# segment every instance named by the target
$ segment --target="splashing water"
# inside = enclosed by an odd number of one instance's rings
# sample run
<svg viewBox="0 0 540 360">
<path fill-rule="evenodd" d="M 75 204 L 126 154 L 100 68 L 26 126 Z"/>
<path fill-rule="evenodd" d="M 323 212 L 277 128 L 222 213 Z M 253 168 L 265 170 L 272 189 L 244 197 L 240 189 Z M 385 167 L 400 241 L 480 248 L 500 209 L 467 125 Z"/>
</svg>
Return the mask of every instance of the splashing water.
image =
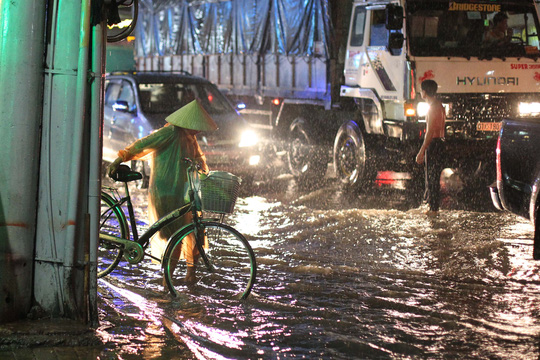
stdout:
<svg viewBox="0 0 540 360">
<path fill-rule="evenodd" d="M 258 279 L 251 296 L 246 301 L 220 300 L 197 287 L 174 299 L 163 289 L 160 266 L 147 262 L 117 270 L 100 282 L 101 320 L 116 325 L 102 331 L 115 353 L 127 358 L 138 356 L 157 358 L 238 359 L 318 358 L 333 359 L 369 358 L 466 358 L 521 359 L 538 357 L 540 268 L 531 258 L 533 229 L 529 223 L 506 213 L 456 207 L 444 209 L 436 219 L 427 218 L 420 209 L 399 205 L 401 192 L 382 190 L 373 194 L 349 196 L 334 188 L 325 187 L 308 193 L 291 195 L 290 188 L 261 196 L 239 198 L 236 213 L 227 220 L 247 237 L 257 255 Z"/>
</svg>

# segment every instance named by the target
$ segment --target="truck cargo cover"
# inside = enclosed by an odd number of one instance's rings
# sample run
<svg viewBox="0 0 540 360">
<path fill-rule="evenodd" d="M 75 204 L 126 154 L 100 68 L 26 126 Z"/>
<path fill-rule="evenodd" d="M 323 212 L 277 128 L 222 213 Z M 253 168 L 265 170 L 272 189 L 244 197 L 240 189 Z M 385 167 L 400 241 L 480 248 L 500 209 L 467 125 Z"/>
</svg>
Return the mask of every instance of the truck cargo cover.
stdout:
<svg viewBox="0 0 540 360">
<path fill-rule="evenodd" d="M 218 54 L 280 54 L 302 56 L 328 57 L 332 30 L 330 18 L 328 0 L 238 0 L 208 1 L 168 0 L 141 0 L 139 7 L 139 15 L 136 33 L 135 51 L 137 57 L 197 54 L 205 55 Z"/>
</svg>

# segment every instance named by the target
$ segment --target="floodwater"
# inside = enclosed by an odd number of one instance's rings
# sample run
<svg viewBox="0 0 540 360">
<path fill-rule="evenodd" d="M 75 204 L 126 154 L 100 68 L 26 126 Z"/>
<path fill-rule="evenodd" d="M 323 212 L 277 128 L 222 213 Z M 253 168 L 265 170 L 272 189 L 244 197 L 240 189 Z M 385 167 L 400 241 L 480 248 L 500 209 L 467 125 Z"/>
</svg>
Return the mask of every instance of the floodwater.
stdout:
<svg viewBox="0 0 540 360">
<path fill-rule="evenodd" d="M 246 236 L 256 253 L 258 264 L 258 277 L 252 295 L 246 300 L 215 301 L 211 294 L 194 288 L 175 299 L 163 290 L 160 266 L 145 260 L 137 265 L 126 265 L 99 282 L 100 333 L 106 345 L 102 358 L 139 359 L 143 358 L 180 359 L 272 359 L 295 358 L 320 359 L 456 359 L 538 359 L 540 351 L 540 264 L 531 260 L 533 228 L 530 223 L 511 214 L 494 211 L 487 196 L 458 196 L 459 186 L 448 181 L 442 212 L 436 219 L 427 218 L 422 211 L 409 203 L 407 191 L 395 180 L 381 180 L 369 191 L 358 195 L 344 194 L 332 180 L 313 190 L 300 190 L 292 179 L 280 178 L 268 184 L 261 184 L 252 195 L 239 198 L 235 212 L 227 221 Z M 144 193 L 136 198 L 144 203 Z M 139 215 L 145 217 L 143 205 Z"/>
</svg>

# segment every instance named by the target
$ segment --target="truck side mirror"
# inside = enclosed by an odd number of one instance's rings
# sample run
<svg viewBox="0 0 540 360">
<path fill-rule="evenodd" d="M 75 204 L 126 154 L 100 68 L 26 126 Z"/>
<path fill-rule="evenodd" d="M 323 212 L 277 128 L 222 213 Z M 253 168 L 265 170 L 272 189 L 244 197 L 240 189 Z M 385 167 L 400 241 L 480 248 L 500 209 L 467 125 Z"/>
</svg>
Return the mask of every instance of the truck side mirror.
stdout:
<svg viewBox="0 0 540 360">
<path fill-rule="evenodd" d="M 386 29 L 391 30 L 398 30 L 402 29 L 404 16 L 403 15 L 403 7 L 398 5 L 392 4 L 388 4 L 385 11 L 386 19 Z"/>
<path fill-rule="evenodd" d="M 389 49 L 400 49 L 403 47 L 404 37 L 402 33 L 401 33 L 394 32 L 389 34 L 388 45 Z"/>
</svg>

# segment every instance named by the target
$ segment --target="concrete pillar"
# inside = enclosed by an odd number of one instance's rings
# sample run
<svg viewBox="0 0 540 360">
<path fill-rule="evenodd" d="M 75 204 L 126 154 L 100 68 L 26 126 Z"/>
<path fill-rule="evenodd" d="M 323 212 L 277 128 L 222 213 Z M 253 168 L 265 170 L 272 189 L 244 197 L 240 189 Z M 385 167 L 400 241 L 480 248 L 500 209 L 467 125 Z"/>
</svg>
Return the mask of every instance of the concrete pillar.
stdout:
<svg viewBox="0 0 540 360">
<path fill-rule="evenodd" d="M 36 303 L 52 316 L 86 320 L 88 311 L 88 298 L 84 293 L 86 279 L 85 272 L 87 260 L 84 253 L 89 241 L 88 230 L 88 154 L 89 74 L 88 70 L 90 33 L 90 9 L 89 0 L 76 1 L 54 0 L 49 4 L 50 37 L 47 42 L 47 53 L 45 61 L 44 98 L 38 210 L 35 259 L 34 295 Z"/>
<path fill-rule="evenodd" d="M 40 135 L 42 100 L 45 7 L 47 1 L 19 0 L 15 1 L 0 1 L 0 83 L 3 92 L 0 98 L 0 323 L 25 318 L 31 306 L 32 292 L 34 241 L 36 229 L 36 209 L 38 186 Z"/>
</svg>

